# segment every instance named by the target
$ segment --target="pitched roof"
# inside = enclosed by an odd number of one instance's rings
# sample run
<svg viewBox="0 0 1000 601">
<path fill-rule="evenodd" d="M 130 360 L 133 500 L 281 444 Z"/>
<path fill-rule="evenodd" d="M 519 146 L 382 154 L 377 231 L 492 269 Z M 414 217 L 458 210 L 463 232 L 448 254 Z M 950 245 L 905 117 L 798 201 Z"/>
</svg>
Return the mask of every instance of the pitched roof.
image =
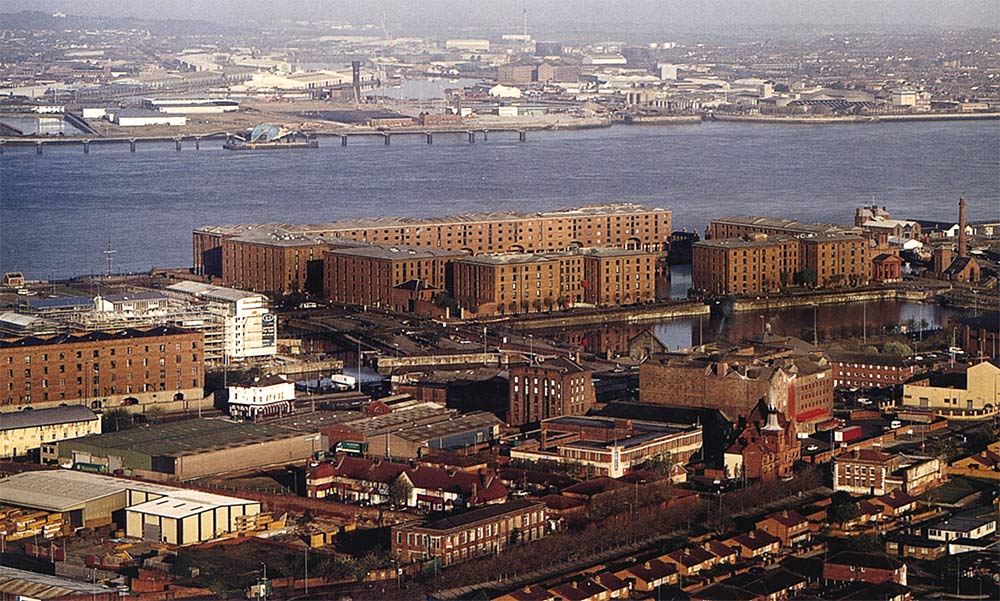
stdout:
<svg viewBox="0 0 1000 601">
<path fill-rule="evenodd" d="M 915 503 L 916 499 L 900 489 L 896 489 L 873 499 L 874 500 L 894 509 L 898 509 L 901 507 Z"/>
<path fill-rule="evenodd" d="M 460 514 L 443 518 L 423 525 L 423 528 L 444 531 L 500 516 L 514 512 L 534 508 L 544 509 L 544 504 L 535 501 L 525 500 L 517 500 L 500 504 L 490 505 Z"/>
<path fill-rule="evenodd" d="M 827 560 L 827 564 L 845 565 L 893 571 L 900 569 L 905 563 L 893 557 L 884 554 L 856 552 L 852 551 L 844 551 Z"/>
<path fill-rule="evenodd" d="M 764 530 L 756 529 L 746 533 L 738 535 L 730 539 L 747 548 L 752 550 L 756 550 L 780 543 L 780 539 L 771 535 Z"/>
<path fill-rule="evenodd" d="M 97 420 L 97 415 L 86 406 L 73 405 L 69 406 L 41 409 L 24 410 L 16 412 L 5 413 L 0 416 L 0 431 L 67 423 Z"/>
</svg>

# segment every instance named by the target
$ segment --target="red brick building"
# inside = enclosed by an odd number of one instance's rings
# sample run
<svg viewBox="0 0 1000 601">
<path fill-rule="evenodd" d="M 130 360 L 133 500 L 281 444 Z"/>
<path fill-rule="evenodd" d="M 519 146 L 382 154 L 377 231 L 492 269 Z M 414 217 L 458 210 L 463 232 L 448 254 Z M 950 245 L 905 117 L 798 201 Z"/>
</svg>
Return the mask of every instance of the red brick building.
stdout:
<svg viewBox="0 0 1000 601">
<path fill-rule="evenodd" d="M 832 370 L 827 356 L 799 340 L 768 335 L 761 339 L 751 340 L 735 346 L 710 345 L 655 355 L 640 366 L 640 401 L 646 403 L 725 409 L 733 418 L 749 416 L 762 399 L 770 398 L 785 417 L 797 423 L 798 430 L 809 431 L 815 424 L 833 416 L 833 385 Z"/>
<path fill-rule="evenodd" d="M 801 457 L 801 451 L 794 425 L 773 407 L 769 408 L 761 401 L 756 410 L 747 419 L 744 427 L 732 445 L 726 449 L 724 456 L 726 472 L 729 478 L 748 480 L 774 480 L 792 475 L 795 462 Z"/>
<path fill-rule="evenodd" d="M 454 296 L 462 307 L 477 315 L 512 314 L 543 311 L 580 304 L 607 306 L 653 302 L 656 298 L 657 252 L 606 247 L 554 253 L 511 253 L 473 256 L 459 259 L 454 264 Z"/>
<path fill-rule="evenodd" d="M 448 265 L 451 261 L 465 255 L 463 253 L 426 248 L 369 245 L 363 246 L 328 250 L 323 253 L 323 291 L 326 298 L 337 303 L 361 305 L 405 311 L 409 306 L 394 306 L 394 288 L 415 280 L 423 283 L 425 289 L 444 290 L 447 284 Z"/>
<path fill-rule="evenodd" d="M 922 362 L 910 357 L 876 354 L 856 353 L 834 350 L 829 352 L 833 375 L 833 387 L 870 388 L 885 388 L 904 383 L 916 375 L 928 372 L 931 366 L 931 362 Z"/>
<path fill-rule="evenodd" d="M 509 403 L 507 420 L 509 425 L 522 425 L 564 415 L 585 415 L 594 404 L 596 397 L 591 371 L 564 357 L 541 359 L 525 364 L 518 364 L 510 367 Z"/>
<path fill-rule="evenodd" d="M 583 250 L 584 268 L 584 279 L 579 285 L 584 289 L 584 302 L 597 306 L 610 306 L 655 301 L 656 294 L 657 253 L 606 247 Z"/>
<path fill-rule="evenodd" d="M 786 548 L 791 548 L 807 544 L 812 534 L 808 520 L 796 511 L 783 510 L 757 522 L 757 528 L 766 532 L 780 539 L 782 546 Z"/>
<path fill-rule="evenodd" d="M 204 396 L 204 353 L 203 334 L 169 327 L 159 327 L 150 329 L 138 329 L 0 340 L 0 410 L 9 411 L 31 407 L 43 408 L 69 404 L 83 404 L 93 408 L 141 405 L 200 398 Z"/>
<path fill-rule="evenodd" d="M 570 248 L 610 246 L 658 251 L 667 251 L 672 227 L 671 211 L 664 209 L 647 207 L 631 203 L 615 204 L 564 209 L 550 212 L 529 214 L 506 212 L 479 213 L 437 218 L 388 217 L 368 219 L 354 219 L 319 225 L 294 225 L 288 224 L 213 226 L 198 228 L 193 232 L 194 268 L 196 273 L 223 276 L 230 258 L 219 252 L 223 240 L 258 231 L 274 232 L 276 236 L 305 236 L 331 238 L 383 245 L 400 245 L 440 249 L 474 254 L 512 252 L 554 252 Z M 257 268 L 267 272 L 272 269 L 261 257 Z"/>
<path fill-rule="evenodd" d="M 872 275 L 871 280 L 879 282 L 897 282 L 902 280 L 902 266 L 903 262 L 902 258 L 895 254 L 887 253 L 881 253 L 873 258 L 872 263 Z"/>
<path fill-rule="evenodd" d="M 519 500 L 472 510 L 465 513 L 440 519 L 426 523 L 412 523 L 393 526 L 391 530 L 391 551 L 404 563 L 436 559 L 444 567 L 478 557 L 500 554 L 510 546 L 535 541 L 546 535 L 546 508 L 544 503 L 525 500 Z"/>
<path fill-rule="evenodd" d="M 871 278 L 872 267 L 869 241 L 861 235 L 822 228 L 812 231 L 766 227 L 726 225 L 713 222 L 709 230 L 721 234 L 744 232 L 733 236 L 714 234 L 707 240 L 692 244 L 692 290 L 711 296 L 732 295 L 757 295 L 777 292 L 794 283 L 823 287 L 854 286 L 866 284 Z"/>
<path fill-rule="evenodd" d="M 823 571 L 823 578 L 828 581 L 844 582 L 861 581 L 876 584 L 888 581 L 903 585 L 907 585 L 907 571 L 906 564 L 898 559 L 882 554 L 854 552 L 845 551 L 838 554 L 824 562 Z"/>
</svg>

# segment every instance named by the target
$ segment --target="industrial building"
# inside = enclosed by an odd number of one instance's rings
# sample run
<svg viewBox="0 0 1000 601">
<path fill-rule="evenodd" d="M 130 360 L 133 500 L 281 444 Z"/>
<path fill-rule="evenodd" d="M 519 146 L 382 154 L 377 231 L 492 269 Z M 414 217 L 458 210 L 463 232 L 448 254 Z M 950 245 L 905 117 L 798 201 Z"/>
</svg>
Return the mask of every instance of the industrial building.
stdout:
<svg viewBox="0 0 1000 601">
<path fill-rule="evenodd" d="M 382 435 L 367 437 L 368 446 L 370 455 L 410 459 L 419 457 L 427 451 L 434 450 L 467 449 L 489 444 L 499 435 L 499 429 L 502 421 L 490 412 L 473 412 L 447 419 L 418 425 L 408 425 Z"/>
<path fill-rule="evenodd" d="M 48 409 L 26 410 L 12 413 L 0 414 L 0 458 L 5 459 L 23 457 L 40 450 L 44 443 L 51 444 L 63 440 L 101 433 L 101 420 L 89 407 L 75 405 Z"/>
<path fill-rule="evenodd" d="M 415 523 L 393 526 L 391 530 L 391 550 L 405 563 L 435 559 L 444 567 L 480 556 L 501 554 L 510 545 L 535 541 L 545 536 L 547 529 L 545 504 L 540 502 L 519 500 L 484 507 L 423 524 Z"/>
<path fill-rule="evenodd" d="M 105 526 L 113 522 L 124 529 L 127 536 L 175 545 L 183 545 L 206 541 L 239 530 L 240 517 L 258 514 L 262 510 L 259 502 L 150 483 L 70 470 L 47 470 L 21 473 L 0 481 L 0 503 L 62 514 L 64 521 L 73 528 Z"/>
<path fill-rule="evenodd" d="M 181 421 L 86 437 L 58 443 L 56 453 L 60 462 L 82 470 L 113 473 L 119 472 L 153 480 L 183 481 L 210 475 L 307 460 L 317 450 L 326 448 L 323 435 L 291 430 L 271 425 L 234 422 L 224 418 Z"/>
<path fill-rule="evenodd" d="M 223 98 L 147 98 L 142 100 L 144 108 L 162 113 L 177 114 L 212 114 L 238 111 L 240 107 L 238 100 Z"/>
<path fill-rule="evenodd" d="M 20 601 L 114 601 L 120 598 L 119 590 L 101 584 L 89 583 L 53 575 L 17 569 L 0 565 L 0 599 L 9 599 Z"/>
<path fill-rule="evenodd" d="M 156 111 L 129 109 L 120 109 L 116 108 L 107 110 L 107 118 L 120 127 L 140 127 L 160 125 L 179 127 L 187 124 L 187 118 L 182 115 L 167 114 Z"/>
</svg>

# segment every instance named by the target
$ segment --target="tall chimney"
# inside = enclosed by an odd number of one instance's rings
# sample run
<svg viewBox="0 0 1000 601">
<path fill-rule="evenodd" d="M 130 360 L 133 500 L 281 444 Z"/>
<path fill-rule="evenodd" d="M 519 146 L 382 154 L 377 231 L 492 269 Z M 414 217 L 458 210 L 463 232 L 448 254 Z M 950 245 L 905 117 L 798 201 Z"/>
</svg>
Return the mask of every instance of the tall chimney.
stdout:
<svg viewBox="0 0 1000 601">
<path fill-rule="evenodd" d="M 959 228 L 958 239 L 958 257 L 967 257 L 966 217 L 966 202 L 964 197 L 960 197 L 959 208 Z"/>
</svg>

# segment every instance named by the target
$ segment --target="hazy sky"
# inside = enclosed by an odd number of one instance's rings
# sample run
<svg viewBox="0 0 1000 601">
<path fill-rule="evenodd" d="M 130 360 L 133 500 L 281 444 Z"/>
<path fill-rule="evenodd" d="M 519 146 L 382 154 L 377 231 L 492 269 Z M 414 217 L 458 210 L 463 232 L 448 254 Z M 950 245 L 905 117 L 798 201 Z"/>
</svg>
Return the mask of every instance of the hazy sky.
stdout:
<svg viewBox="0 0 1000 601">
<path fill-rule="evenodd" d="M 423 29 L 436 26 L 457 27 L 515 28 L 520 24 L 522 9 L 527 8 L 530 29 L 550 31 L 571 30 L 595 26 L 607 29 L 638 27 L 645 29 L 660 27 L 665 31 L 685 31 L 733 29 L 743 25 L 796 25 L 918 28 L 971 27 L 1000 27 L 1000 0 L 561 0 L 225 0 L 4 0 L 0 5 L 4 11 L 39 10 L 94 16 L 131 16 L 145 18 L 203 19 L 236 24 L 250 20 L 265 22 L 273 20 L 336 20 L 358 22 L 376 22 L 383 14 L 387 23 L 407 23 Z"/>
</svg>

